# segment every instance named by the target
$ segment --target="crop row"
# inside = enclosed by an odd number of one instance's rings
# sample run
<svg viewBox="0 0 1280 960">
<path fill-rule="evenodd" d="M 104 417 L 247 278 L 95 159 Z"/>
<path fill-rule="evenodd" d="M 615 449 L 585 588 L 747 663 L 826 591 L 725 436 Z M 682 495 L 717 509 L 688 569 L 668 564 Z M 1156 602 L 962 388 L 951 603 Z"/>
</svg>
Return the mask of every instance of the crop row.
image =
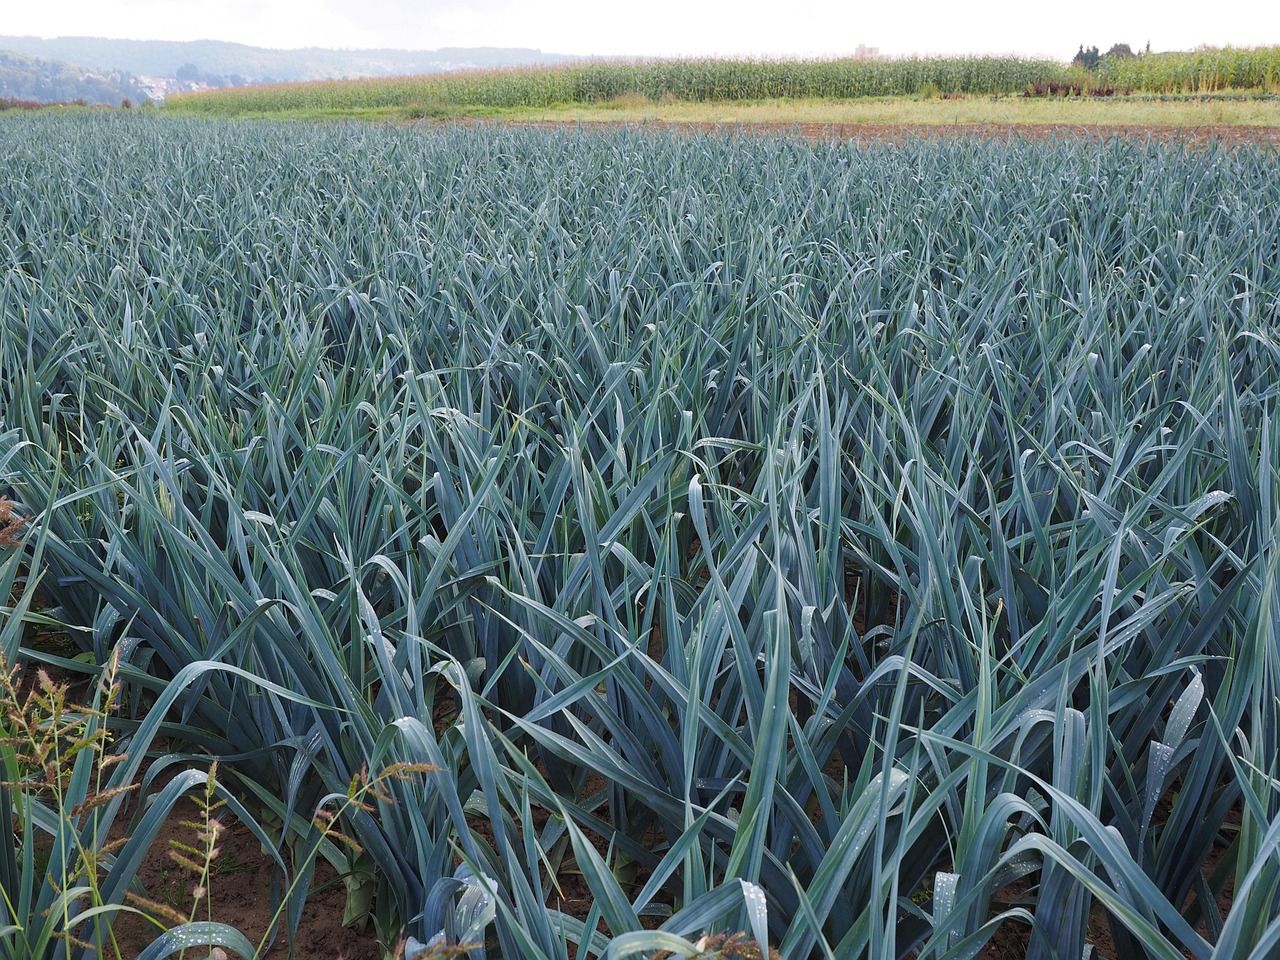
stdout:
<svg viewBox="0 0 1280 960">
<path fill-rule="evenodd" d="M 1280 46 L 1249 48 L 1215 48 L 1184 52 L 1149 54 L 1133 58 L 1106 57 L 1099 63 L 1099 78 L 1111 85 L 1158 93 L 1207 93 L 1232 90 L 1258 90 L 1271 93 L 1280 92 Z"/>
<path fill-rule="evenodd" d="M 1058 85 L 1152 92 L 1275 91 L 1280 80 L 1280 47 L 1211 49 L 1185 53 L 1148 54 L 1133 58 L 1103 57 L 1096 78 L 1055 61 L 1007 57 L 793 60 L 701 59 L 585 63 L 553 68 L 478 71 L 410 77 L 270 85 L 174 96 L 170 104 L 183 112 L 217 116 L 290 112 L 351 114 L 364 110 L 406 109 L 421 115 L 448 114 L 463 109 L 528 109 L 567 104 L 604 102 L 632 96 L 664 101 L 763 100 L 777 98 L 851 98 L 889 96 L 1017 94 Z"/>
<path fill-rule="evenodd" d="M 720 59 L 590 63 L 547 69 L 519 69 L 403 78 L 284 84 L 172 97 L 172 104 L 184 111 L 213 115 L 263 112 L 345 110 L 417 104 L 423 110 L 446 105 L 497 108 L 537 108 L 558 104 L 602 102 L 629 95 L 692 101 L 814 97 L 833 98 L 910 95 L 926 90 L 948 93 L 990 94 L 1020 92 L 1035 84 L 1065 77 L 1069 71 L 1057 62 L 1003 57 L 946 58 L 794 60 L 738 60 Z"/>
</svg>

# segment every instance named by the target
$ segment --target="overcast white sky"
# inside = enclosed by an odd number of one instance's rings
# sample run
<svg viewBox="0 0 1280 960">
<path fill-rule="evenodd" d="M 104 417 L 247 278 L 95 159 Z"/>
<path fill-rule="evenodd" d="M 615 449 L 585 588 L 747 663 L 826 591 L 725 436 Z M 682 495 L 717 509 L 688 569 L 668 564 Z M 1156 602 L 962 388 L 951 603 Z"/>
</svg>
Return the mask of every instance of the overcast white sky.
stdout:
<svg viewBox="0 0 1280 960">
<path fill-rule="evenodd" d="M 887 0 L 791 0 L 768 3 L 757 0 L 643 0 L 621 3 L 596 0 L 134 0 L 5 0 L 0 34 L 87 35 L 142 39 L 218 39 L 279 48 L 310 46 L 432 49 L 444 46 L 519 46 L 578 55 L 840 55 L 863 43 L 887 54 L 1016 52 L 1068 59 L 1082 43 L 1103 48 L 1122 41 L 1139 50 L 1149 42 L 1153 50 L 1188 49 L 1198 45 L 1255 45 L 1280 43 L 1280 0 L 1064 0 Z"/>
</svg>

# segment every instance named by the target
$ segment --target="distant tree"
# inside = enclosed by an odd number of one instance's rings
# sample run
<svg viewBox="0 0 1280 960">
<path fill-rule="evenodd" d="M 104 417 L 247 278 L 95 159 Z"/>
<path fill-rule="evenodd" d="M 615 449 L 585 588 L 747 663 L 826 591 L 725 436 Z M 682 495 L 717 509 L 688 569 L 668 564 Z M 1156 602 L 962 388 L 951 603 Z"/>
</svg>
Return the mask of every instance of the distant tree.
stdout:
<svg viewBox="0 0 1280 960">
<path fill-rule="evenodd" d="M 185 82 L 198 82 L 202 76 L 198 66 L 192 63 L 185 63 L 176 70 L 174 75 L 175 79 Z"/>
<path fill-rule="evenodd" d="M 118 104 L 126 97 L 136 102 L 143 92 L 134 78 L 120 72 L 96 73 L 71 64 L 0 51 L 0 97 L 47 103 L 83 101 L 93 104 Z"/>
<path fill-rule="evenodd" d="M 1106 52 L 1105 56 L 1120 59 L 1133 58 L 1137 56 L 1127 43 L 1117 43 Z"/>
<path fill-rule="evenodd" d="M 1082 44 L 1077 53 L 1073 59 L 1072 64 L 1091 71 L 1095 68 L 1100 58 L 1099 49 L 1096 45 L 1086 49 Z"/>
</svg>

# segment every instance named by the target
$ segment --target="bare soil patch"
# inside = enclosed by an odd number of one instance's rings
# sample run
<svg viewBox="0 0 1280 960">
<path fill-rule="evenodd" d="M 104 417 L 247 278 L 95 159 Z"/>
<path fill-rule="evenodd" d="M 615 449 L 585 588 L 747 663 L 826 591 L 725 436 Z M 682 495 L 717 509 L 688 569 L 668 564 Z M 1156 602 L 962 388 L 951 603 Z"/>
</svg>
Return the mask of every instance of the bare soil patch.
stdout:
<svg viewBox="0 0 1280 960">
<path fill-rule="evenodd" d="M 270 897 L 274 863 L 247 827 L 238 823 L 233 816 L 225 815 L 220 854 L 214 864 L 205 889 L 207 901 L 202 898 L 193 919 L 211 919 L 234 926 L 254 944 L 264 939 L 275 916 Z M 329 865 L 322 860 L 317 866 L 294 945 L 296 957 L 321 956 L 358 960 L 377 960 L 384 952 L 371 930 L 362 932 L 342 924 L 347 888 Z M 201 815 L 194 801 L 184 799 L 171 815 L 149 851 L 137 875 L 150 899 L 186 915 L 192 911 L 193 893 L 198 879 L 171 859 L 172 842 L 194 844 L 193 830 L 181 821 L 198 821 Z M 135 956 L 159 934 L 159 929 L 136 915 L 123 915 L 114 924 L 124 956 Z M 265 958 L 289 957 L 288 937 L 281 929 L 271 949 L 261 955 Z"/>
<path fill-rule="evenodd" d="M 828 124 L 757 123 L 747 124 L 669 121 L 512 121 L 507 125 L 575 129 L 603 129 L 623 125 L 634 128 L 748 136 L 799 136 L 813 143 L 849 140 L 863 142 L 908 142 L 919 139 L 926 140 L 964 138 L 984 140 L 1025 139 L 1038 141 L 1072 139 L 1089 140 L 1123 139 L 1203 146 L 1216 143 L 1229 146 L 1260 145 L 1280 146 L 1280 128 L 1257 126 L 1083 126 L 1064 124 L 950 124 L 916 125 L 854 123 Z"/>
</svg>

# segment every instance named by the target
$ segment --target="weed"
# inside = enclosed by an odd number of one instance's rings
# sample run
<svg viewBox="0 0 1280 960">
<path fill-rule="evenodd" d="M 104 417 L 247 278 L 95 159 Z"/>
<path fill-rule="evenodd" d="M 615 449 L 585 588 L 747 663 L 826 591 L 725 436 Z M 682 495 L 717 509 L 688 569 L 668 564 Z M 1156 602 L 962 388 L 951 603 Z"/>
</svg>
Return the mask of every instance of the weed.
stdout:
<svg viewBox="0 0 1280 960">
<path fill-rule="evenodd" d="M 15 547 L 19 544 L 18 536 L 23 527 L 29 522 L 30 518 L 21 516 L 16 513 L 14 502 L 4 497 L 0 497 L 0 548 L 10 548 Z"/>
<path fill-rule="evenodd" d="M 691 960 L 780 960 L 780 955 L 776 949 L 769 947 L 767 956 L 762 953 L 754 938 L 741 931 L 731 934 L 720 933 L 702 936 L 693 944 L 693 948 L 698 951 Z M 664 951 L 655 956 L 654 960 L 663 960 L 673 955 Z"/>
<path fill-rule="evenodd" d="M 94 828 L 101 809 L 136 786 L 111 783 L 110 770 L 127 759 L 126 753 L 111 753 L 112 736 L 105 722 L 119 703 L 118 660 L 114 655 L 106 666 L 93 705 L 77 704 L 69 695 L 69 685 L 55 682 L 43 669 L 25 692 L 18 683 L 19 672 L 0 655 L 0 749 L 3 753 L 3 805 L 15 828 L 14 858 L 4 865 L 9 876 L 23 882 L 6 885 L 3 907 L 10 921 L 17 921 L 5 934 L 20 941 L 17 952 L 39 957 L 55 940 L 86 948 L 103 946 L 86 941 L 92 928 L 100 941 L 104 934 L 102 925 L 84 919 L 91 909 L 105 906 L 100 887 L 117 851 L 127 842 L 86 842 L 99 834 Z M 48 845 L 36 841 L 40 830 L 51 836 Z M 0 956 L 8 944 L 0 938 Z"/>
</svg>

